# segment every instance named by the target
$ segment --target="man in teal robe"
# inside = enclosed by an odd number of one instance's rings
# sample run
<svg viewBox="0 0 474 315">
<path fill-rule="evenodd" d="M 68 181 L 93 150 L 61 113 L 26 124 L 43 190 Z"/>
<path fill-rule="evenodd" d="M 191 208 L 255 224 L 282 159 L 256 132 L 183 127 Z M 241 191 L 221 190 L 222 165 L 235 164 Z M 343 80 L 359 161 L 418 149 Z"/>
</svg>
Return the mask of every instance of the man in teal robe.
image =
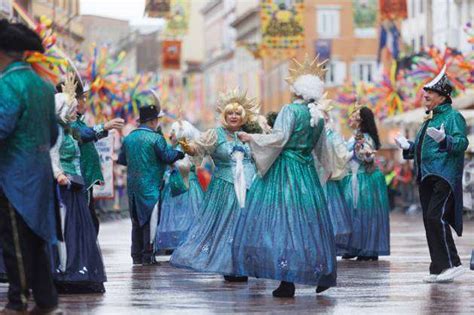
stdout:
<svg viewBox="0 0 474 315">
<path fill-rule="evenodd" d="M 158 104 L 140 108 L 140 126 L 129 134 L 123 141 L 122 150 L 119 156 L 118 163 L 127 166 L 127 185 L 130 215 L 132 220 L 132 241 L 131 254 L 134 264 L 150 265 L 155 263 L 153 249 L 154 233 L 151 232 L 156 228 L 157 220 L 152 222 L 151 218 L 158 218 L 158 214 L 160 195 L 160 189 L 167 164 L 171 164 L 180 159 L 184 158 L 184 153 L 173 149 L 167 144 L 163 136 L 156 132 L 160 110 Z"/>
<path fill-rule="evenodd" d="M 463 209 L 462 190 L 462 180 L 464 164 L 464 153 L 468 146 L 466 122 L 463 117 L 457 110 L 453 109 L 451 97 L 452 87 L 443 70 L 438 76 L 424 87 L 424 104 L 427 109 L 427 115 L 413 143 L 400 136 L 395 140 L 403 150 L 404 159 L 414 159 L 418 182 L 424 222 L 431 260 L 430 269 L 430 275 L 423 280 L 428 283 L 437 282 L 450 282 L 464 272 L 452 235 L 450 225 L 460 237 L 463 229 L 462 216 Z"/>
<path fill-rule="evenodd" d="M 37 34 L 23 25 L 0 20 L 0 239 L 7 276 L 9 281 L 8 302 L 5 312 L 26 312 L 31 288 L 38 312 L 49 312 L 57 307 L 58 300 L 52 277 L 49 257 L 46 252 L 46 246 L 57 241 L 54 205 L 54 189 L 52 169 L 49 151 L 56 141 L 58 132 L 55 114 L 54 88 L 35 73 L 29 64 L 21 61 L 25 50 L 43 52 L 41 40 Z"/>
</svg>

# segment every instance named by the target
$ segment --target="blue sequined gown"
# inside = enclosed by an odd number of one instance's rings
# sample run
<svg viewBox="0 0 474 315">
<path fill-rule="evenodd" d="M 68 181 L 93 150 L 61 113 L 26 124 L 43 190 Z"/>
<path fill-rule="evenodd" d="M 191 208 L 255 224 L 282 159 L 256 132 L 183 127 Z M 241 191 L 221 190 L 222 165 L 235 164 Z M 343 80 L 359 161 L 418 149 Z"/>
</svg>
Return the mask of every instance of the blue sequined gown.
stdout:
<svg viewBox="0 0 474 315">
<path fill-rule="evenodd" d="M 287 139 L 280 144 L 283 148 L 274 162 L 264 176 L 256 178 L 249 192 L 246 214 L 240 219 L 234 243 L 235 258 L 238 274 L 261 278 L 266 278 L 309 285 L 336 286 L 336 251 L 331 221 L 324 193 L 314 163 L 312 152 L 321 136 L 324 136 L 324 123 L 321 118 L 315 127 L 311 127 L 309 108 L 304 104 L 291 104 L 285 106 L 278 115 L 272 135 L 254 136 L 251 147 L 259 171 L 263 173 L 253 141 L 268 139 L 278 133 L 286 135 Z M 262 153 L 263 159 L 268 154 Z"/>
<path fill-rule="evenodd" d="M 343 190 L 346 201 L 352 212 L 352 223 L 353 229 L 347 252 L 348 255 L 368 257 L 386 255 L 390 255 L 390 237 L 389 216 L 390 208 L 388 200 L 388 193 L 384 175 L 377 166 L 372 170 L 367 169 L 366 164 L 358 159 L 351 161 L 353 166 L 350 175 L 346 176 L 340 184 Z M 364 144 L 374 149 L 374 142 L 368 134 L 364 134 Z M 355 140 L 350 140 L 347 147 L 352 151 L 354 150 Z M 355 205 L 354 193 L 358 195 Z M 353 183 L 357 183 L 357 187 L 353 187 Z"/>
<path fill-rule="evenodd" d="M 332 151 L 334 164 L 333 169 L 333 173 L 331 178 L 324 187 L 326 198 L 327 199 L 329 212 L 334 232 L 336 245 L 338 254 L 343 254 L 346 252 L 352 231 L 351 210 L 346 202 L 340 182 L 345 177 L 347 161 L 350 154 L 346 148 L 346 144 L 340 135 L 335 131 L 327 127 L 326 132 L 328 145 Z"/>
<path fill-rule="evenodd" d="M 245 148 L 244 167 L 246 181 L 249 186 L 255 174 L 255 167 L 251 158 L 249 147 L 241 142 L 234 134 L 229 134 L 222 126 L 212 130 L 217 135 L 217 141 L 207 153 L 211 155 L 214 162 L 215 168 L 212 179 L 203 201 L 200 211 L 200 217 L 196 224 L 192 227 L 185 241 L 176 249 L 171 257 L 170 263 L 175 266 L 189 268 L 198 271 L 220 273 L 226 275 L 237 275 L 232 256 L 233 244 L 236 225 L 242 211 L 236 196 L 233 180 L 233 171 L 235 164 L 231 156 L 234 146 L 239 146 Z"/>
<path fill-rule="evenodd" d="M 197 221 L 200 206 L 204 197 L 203 191 L 198 181 L 195 171 L 195 167 L 192 165 L 189 177 L 189 189 L 184 193 L 174 197 L 172 196 L 170 186 L 168 182 L 164 186 L 159 224 L 157 229 L 155 246 L 156 250 L 167 249 L 175 249 L 184 241 L 190 229 Z"/>
<path fill-rule="evenodd" d="M 6 271 L 3 258 L 2 248 L 0 246 L 0 282 L 6 282 L 7 280 L 6 275 Z"/>
</svg>

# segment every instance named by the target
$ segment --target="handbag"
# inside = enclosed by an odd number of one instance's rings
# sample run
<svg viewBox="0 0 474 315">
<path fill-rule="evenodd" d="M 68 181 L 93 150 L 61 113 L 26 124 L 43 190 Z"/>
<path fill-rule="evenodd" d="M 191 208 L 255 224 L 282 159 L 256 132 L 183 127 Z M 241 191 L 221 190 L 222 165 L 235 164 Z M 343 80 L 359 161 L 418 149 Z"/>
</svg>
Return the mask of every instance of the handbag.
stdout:
<svg viewBox="0 0 474 315">
<path fill-rule="evenodd" d="M 173 169 L 170 174 L 169 179 L 169 183 L 172 197 L 175 197 L 184 193 L 188 191 L 188 188 L 185 183 L 180 173 L 177 169 Z"/>
</svg>

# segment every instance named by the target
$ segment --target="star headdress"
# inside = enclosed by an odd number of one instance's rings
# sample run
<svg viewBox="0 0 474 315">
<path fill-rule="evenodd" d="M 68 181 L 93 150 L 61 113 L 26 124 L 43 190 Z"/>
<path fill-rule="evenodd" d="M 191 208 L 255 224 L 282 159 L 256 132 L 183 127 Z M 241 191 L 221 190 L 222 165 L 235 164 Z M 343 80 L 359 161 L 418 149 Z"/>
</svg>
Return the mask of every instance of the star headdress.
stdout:
<svg viewBox="0 0 474 315">
<path fill-rule="evenodd" d="M 305 75 L 309 75 L 316 76 L 323 80 L 327 70 L 325 66 L 327 59 L 319 63 L 319 54 L 311 61 L 308 54 L 305 54 L 305 59 L 304 57 L 303 63 L 299 63 L 296 59 L 292 59 L 294 64 L 294 68 L 289 68 L 290 75 L 284 80 L 291 85 L 296 81 L 298 77 Z"/>
<path fill-rule="evenodd" d="M 243 107 L 246 113 L 246 115 L 249 121 L 253 121 L 257 119 L 258 114 L 260 110 L 260 106 L 257 101 L 257 98 L 251 98 L 247 96 L 247 91 L 240 91 L 237 87 L 236 89 L 230 90 L 225 93 L 220 93 L 219 96 L 217 110 L 218 113 L 223 114 L 227 105 L 232 104 L 237 104 Z"/>
<path fill-rule="evenodd" d="M 67 72 L 66 75 L 64 82 L 62 85 L 62 93 L 66 94 L 67 104 L 72 104 L 72 103 L 76 96 L 76 89 L 78 82 L 76 81 L 75 74 L 74 72 Z"/>
</svg>

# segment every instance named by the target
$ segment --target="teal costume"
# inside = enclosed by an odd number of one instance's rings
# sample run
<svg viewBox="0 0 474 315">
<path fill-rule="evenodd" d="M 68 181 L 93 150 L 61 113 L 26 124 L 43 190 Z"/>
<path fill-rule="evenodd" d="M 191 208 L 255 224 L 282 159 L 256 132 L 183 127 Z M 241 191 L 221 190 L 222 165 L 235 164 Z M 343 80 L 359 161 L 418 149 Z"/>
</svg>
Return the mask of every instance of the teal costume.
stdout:
<svg viewBox="0 0 474 315">
<path fill-rule="evenodd" d="M 38 76 L 26 62 L 13 62 L 0 75 L 0 190 L 21 216 L 31 230 L 37 235 L 47 242 L 56 242 L 56 228 L 54 206 L 53 180 L 49 150 L 56 141 L 58 133 L 55 114 L 54 88 Z"/>
<path fill-rule="evenodd" d="M 351 215 L 352 219 L 352 234 L 345 254 L 352 256 L 375 257 L 382 255 L 390 255 L 390 234 L 389 217 L 390 207 L 388 201 L 388 194 L 384 176 L 377 166 L 365 164 L 364 157 L 360 157 L 354 150 L 355 143 L 354 139 L 348 142 L 348 148 L 353 154 L 353 160 L 350 162 L 351 166 L 351 174 L 345 177 L 341 183 L 346 201 L 352 211 Z M 375 150 L 375 145 L 373 139 L 367 134 L 363 134 L 363 145 Z"/>
<path fill-rule="evenodd" d="M 129 201 L 129 210 L 136 209 L 140 225 L 142 226 L 149 222 L 152 213 L 160 198 L 160 190 L 167 165 L 174 162 L 182 157 L 182 152 L 172 149 L 166 142 L 163 136 L 144 125 L 142 125 L 130 133 L 124 140 L 118 163 L 128 167 L 127 180 L 127 186 Z"/>
<path fill-rule="evenodd" d="M 197 221 L 190 230 L 186 239 L 174 252 L 170 261 L 173 266 L 189 268 L 199 271 L 220 273 L 226 275 L 237 275 L 233 259 L 233 243 L 238 221 L 242 213 L 235 191 L 233 171 L 236 165 L 232 157 L 233 150 L 237 147 L 244 151 L 243 164 L 247 187 L 249 187 L 255 174 L 255 167 L 251 156 L 249 147 L 221 126 L 208 132 L 214 134 L 215 142 L 211 147 L 206 149 L 206 154 L 210 154 L 216 167 L 209 187 L 204 197 Z"/>
<path fill-rule="evenodd" d="M 336 249 L 332 225 L 324 193 L 315 165 L 313 154 L 319 155 L 320 144 L 325 137 L 324 120 L 320 119 L 313 128 L 310 124 L 311 116 L 307 104 L 295 104 L 283 106 L 276 120 L 273 133 L 269 135 L 253 135 L 250 144 L 257 166 L 262 177 L 257 177 L 250 190 L 246 211 L 239 221 L 234 242 L 235 262 L 238 274 L 261 278 L 266 278 L 304 284 L 326 286 L 336 286 Z M 268 153 L 276 147 L 282 150 Z M 269 155 L 275 156 L 276 160 L 268 159 Z"/>
<path fill-rule="evenodd" d="M 462 180 L 464 164 L 464 153 L 467 148 L 469 143 L 466 137 L 467 131 L 466 123 L 463 117 L 457 110 L 453 109 L 451 103 L 448 103 L 437 106 L 433 111 L 433 118 L 424 122 L 409 150 L 404 150 L 404 159 L 414 159 L 417 172 L 417 177 L 420 184 L 426 178 L 430 176 L 435 176 L 444 179 L 450 186 L 454 199 L 454 216 L 447 218 L 448 223 L 452 226 L 458 235 L 462 235 L 463 226 L 462 215 L 463 209 Z M 432 127 L 439 129 L 443 123 L 447 134 L 445 140 L 439 144 L 430 137 L 424 134 L 427 128 Z M 419 146 L 422 134 L 424 135 L 421 149 Z"/>
</svg>

